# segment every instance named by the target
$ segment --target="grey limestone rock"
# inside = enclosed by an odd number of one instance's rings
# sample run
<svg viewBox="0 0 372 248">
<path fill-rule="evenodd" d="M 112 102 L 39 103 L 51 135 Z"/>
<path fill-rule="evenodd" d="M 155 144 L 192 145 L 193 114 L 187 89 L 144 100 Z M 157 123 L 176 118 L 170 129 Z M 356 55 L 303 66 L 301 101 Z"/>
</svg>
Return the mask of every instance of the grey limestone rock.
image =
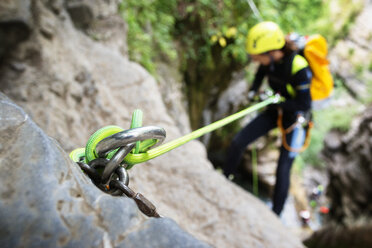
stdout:
<svg viewBox="0 0 372 248">
<path fill-rule="evenodd" d="M 79 168 L 76 164 L 72 162 L 56 141 L 45 134 L 22 109 L 0 93 L 0 222 L 0 247 L 208 247 L 208 245 L 199 241 L 184 231 L 172 220 L 167 218 L 149 219 L 140 214 L 133 200 L 125 197 L 114 197 L 101 192 Z"/>
<path fill-rule="evenodd" d="M 182 245 L 192 247 L 200 245 L 199 241 L 185 241 L 186 233 L 174 233 L 179 226 L 198 239 L 216 247 L 303 247 L 300 240 L 287 230 L 265 204 L 235 185 L 214 169 L 208 160 L 205 147 L 198 141 L 192 141 L 168 153 L 136 166 L 130 170 L 130 187 L 136 192 L 140 192 L 156 206 L 159 214 L 171 218 L 146 221 L 133 202 L 123 198 L 114 198 L 100 192 L 76 166 L 58 146 L 51 148 L 53 142 L 43 132 L 54 138 L 66 152 L 84 146 L 91 135 L 98 129 L 108 125 L 118 125 L 125 129 L 130 127 L 130 117 L 134 109 L 141 109 L 144 114 L 143 126 L 152 125 L 164 128 L 167 133 L 167 142 L 180 137 L 189 124 L 181 122 L 186 128 L 181 131 L 177 125 L 186 114 L 181 112 L 182 108 L 167 110 L 165 102 L 171 103 L 179 101 L 180 93 L 173 92 L 170 99 L 163 100 L 157 80 L 138 64 L 129 60 L 125 53 L 126 44 L 125 25 L 118 14 L 113 13 L 114 1 L 95 1 L 100 12 L 96 12 L 98 23 L 93 23 L 88 31 L 77 30 L 62 1 L 32 1 L 33 7 L 29 9 L 35 19 L 31 37 L 18 45 L 0 66 L 0 90 L 22 108 L 43 131 L 35 126 L 35 131 L 31 133 L 29 119 L 23 124 L 11 127 L 11 132 L 1 131 L 0 145 L 7 148 L 0 153 L 2 193 L 9 194 L 15 189 L 19 189 L 15 194 L 25 198 L 26 192 L 37 192 L 46 199 L 42 207 L 25 211 L 32 217 L 24 217 L 27 221 L 17 233 L 25 233 L 22 240 L 30 242 L 26 234 L 30 230 L 38 233 L 39 240 L 49 236 L 56 239 L 47 245 L 40 243 L 39 247 L 45 246 L 54 247 L 59 242 L 65 246 L 75 246 L 78 240 L 88 239 L 86 246 L 140 246 L 137 242 L 149 240 L 154 244 L 165 247 Z M 1 200 L 1 204 L 8 204 L 0 215 L 12 218 L 18 205 L 11 200 Z M 48 224 L 56 213 L 62 213 L 54 224 Z M 168 73 L 163 73 L 164 85 L 169 85 Z M 89 32 L 96 32 L 98 39 L 92 39 Z M 17 131 L 29 136 L 17 137 Z M 42 146 L 31 140 L 37 137 Z M 34 154 L 47 154 L 47 159 Z M 1 230 L 10 230 L 5 223 Z M 24 152 L 26 157 L 15 159 Z M 41 223 L 46 226 L 34 230 Z M 168 235 L 178 239 L 167 240 Z M 120 210 L 129 214 L 119 215 Z M 152 232 L 146 237 L 141 233 Z M 1 240 L 8 239 L 5 233 Z M 177 86 L 170 89 L 176 92 Z M 45 216 L 41 221 L 38 216 Z M 6 129 L 0 124 L 1 130 Z M 58 154 L 59 159 L 53 159 Z M 72 230 L 79 230 L 78 234 Z M 32 162 L 34 167 L 28 165 Z"/>
<path fill-rule="evenodd" d="M 31 27 L 33 23 L 31 16 L 30 5 L 30 1 L 24 0 L 20 0 L 16 1 L 0 1 L 0 58 L 9 51 L 7 50 L 14 48 L 18 43 L 23 41 L 27 39 L 31 32 Z"/>
</svg>

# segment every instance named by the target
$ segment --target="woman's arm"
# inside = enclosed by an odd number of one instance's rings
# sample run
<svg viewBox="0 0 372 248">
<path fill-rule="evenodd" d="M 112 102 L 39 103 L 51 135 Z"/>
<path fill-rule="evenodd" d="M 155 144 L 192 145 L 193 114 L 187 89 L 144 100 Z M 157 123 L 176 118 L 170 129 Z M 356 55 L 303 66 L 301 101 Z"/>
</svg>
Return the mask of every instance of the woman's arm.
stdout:
<svg viewBox="0 0 372 248">
<path fill-rule="evenodd" d="M 297 72 L 293 75 L 292 86 L 295 91 L 295 97 L 291 99 L 289 99 L 279 105 L 283 108 L 284 111 L 298 112 L 296 111 L 309 111 L 311 108 L 311 104 L 310 85 L 312 77 L 312 75 L 311 71 L 309 67 L 305 67 Z"/>
</svg>

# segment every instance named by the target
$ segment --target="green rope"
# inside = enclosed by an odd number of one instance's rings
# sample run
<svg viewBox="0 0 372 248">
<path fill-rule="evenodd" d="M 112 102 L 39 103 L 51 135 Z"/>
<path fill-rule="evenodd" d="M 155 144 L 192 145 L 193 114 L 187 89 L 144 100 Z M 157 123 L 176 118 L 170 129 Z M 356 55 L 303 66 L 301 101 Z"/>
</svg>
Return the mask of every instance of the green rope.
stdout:
<svg viewBox="0 0 372 248">
<path fill-rule="evenodd" d="M 190 141 L 198 138 L 205 134 L 213 131 L 234 121 L 243 117 L 268 105 L 277 102 L 281 100 L 279 96 L 275 95 L 261 102 L 247 108 L 239 112 L 194 131 L 186 135 L 169 142 L 150 150 L 142 152 L 144 150 L 148 147 L 154 144 L 153 140 L 147 140 L 140 143 L 139 152 L 137 155 L 138 147 L 134 153 L 130 153 L 124 158 L 124 162 L 129 165 L 127 169 L 129 169 L 135 164 L 142 163 L 157 157 L 178 147 Z M 86 161 L 90 161 L 96 157 L 95 150 L 95 146 L 104 138 L 115 133 L 122 131 L 121 127 L 112 126 L 116 129 L 113 131 L 107 130 L 105 127 L 97 131 L 89 140 L 86 151 Z M 131 127 L 141 126 L 142 118 L 142 112 L 136 110 L 133 116 Z M 77 157 L 77 153 L 75 150 L 70 153 L 70 157 L 76 162 Z M 80 155 L 82 150 L 79 150 Z"/>
<path fill-rule="evenodd" d="M 253 192 L 255 196 L 258 196 L 258 179 L 257 162 L 257 150 L 255 145 L 253 145 L 252 150 L 252 170 L 253 188 Z"/>
<path fill-rule="evenodd" d="M 128 154 L 124 160 L 126 164 L 132 165 L 144 162 L 159 156 L 184 144 L 192 140 L 199 138 L 205 134 L 213 131 L 234 121 L 243 117 L 268 105 L 274 103 L 278 101 L 278 96 L 272 96 L 267 99 L 259 103 L 249 107 L 239 112 L 220 120 L 192 132 L 191 133 L 171 141 L 153 149 L 151 149 L 146 152 L 138 154 Z"/>
</svg>

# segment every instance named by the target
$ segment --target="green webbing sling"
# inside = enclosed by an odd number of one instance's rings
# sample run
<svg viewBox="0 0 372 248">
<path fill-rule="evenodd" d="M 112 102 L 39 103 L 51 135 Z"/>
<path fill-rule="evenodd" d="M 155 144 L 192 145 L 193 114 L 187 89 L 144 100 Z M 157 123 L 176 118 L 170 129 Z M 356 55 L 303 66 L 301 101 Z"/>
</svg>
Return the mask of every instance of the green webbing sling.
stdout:
<svg viewBox="0 0 372 248">
<path fill-rule="evenodd" d="M 309 66 L 308 63 L 305 58 L 297 54 L 296 54 L 293 59 L 291 66 L 291 76 L 295 74 L 302 69 Z M 286 83 L 286 89 L 291 98 L 295 98 L 296 96 L 296 91 L 290 83 Z M 297 89 L 302 89 L 300 88 L 304 86 L 297 86 Z M 307 87 L 309 87 L 308 85 Z"/>
</svg>

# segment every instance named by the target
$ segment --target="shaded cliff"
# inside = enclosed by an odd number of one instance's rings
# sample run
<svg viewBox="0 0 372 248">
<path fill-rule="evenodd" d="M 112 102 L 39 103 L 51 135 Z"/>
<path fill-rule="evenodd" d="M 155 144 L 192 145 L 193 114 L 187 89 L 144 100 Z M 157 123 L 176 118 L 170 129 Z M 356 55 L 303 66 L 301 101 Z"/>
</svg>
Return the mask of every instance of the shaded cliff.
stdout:
<svg viewBox="0 0 372 248">
<path fill-rule="evenodd" d="M 325 144 L 324 157 L 327 162 L 329 184 L 326 191 L 330 204 L 330 211 L 325 222 L 325 226 L 306 241 L 307 246 L 312 247 L 371 247 L 372 241 L 370 233 L 372 232 L 372 190 L 370 186 L 372 179 L 371 154 L 372 148 L 371 136 L 372 108 L 368 108 L 363 114 L 362 117 L 355 122 L 353 128 L 346 134 L 342 136 L 337 130 L 332 131 L 326 138 Z"/>
<path fill-rule="evenodd" d="M 91 181 L 68 156 L 54 139 L 47 136 L 30 118 L 22 109 L 0 93 L 0 158 L 1 162 L 0 187 L 0 247 L 7 247 L 209 247 L 208 245 L 197 240 L 183 230 L 173 221 L 167 218 L 145 218 L 138 210 L 133 201 L 125 197 L 113 197 L 104 193 L 92 185 Z"/>
</svg>

